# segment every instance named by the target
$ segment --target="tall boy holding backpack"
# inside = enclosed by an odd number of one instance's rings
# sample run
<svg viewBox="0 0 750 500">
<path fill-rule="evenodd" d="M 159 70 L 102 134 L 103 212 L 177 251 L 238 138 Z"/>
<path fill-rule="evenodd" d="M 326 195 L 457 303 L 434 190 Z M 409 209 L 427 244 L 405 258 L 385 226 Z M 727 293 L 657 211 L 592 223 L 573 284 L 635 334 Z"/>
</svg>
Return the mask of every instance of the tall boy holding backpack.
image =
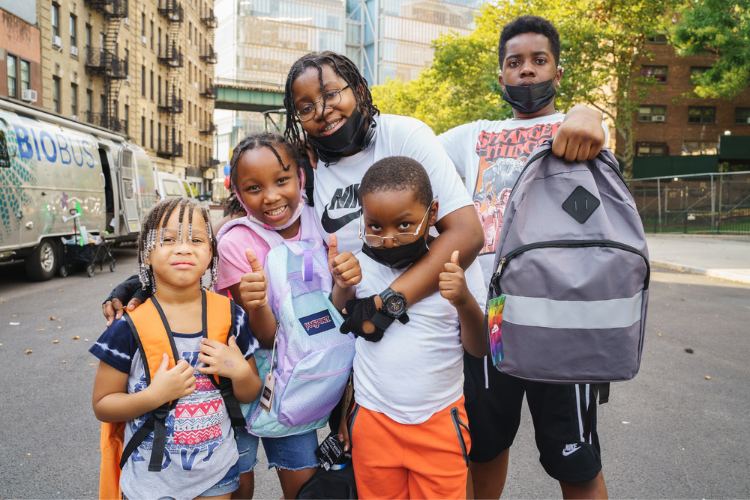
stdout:
<svg viewBox="0 0 750 500">
<path fill-rule="evenodd" d="M 508 197 L 531 152 L 545 140 L 553 138 L 566 117 L 554 109 L 555 89 L 559 86 L 563 70 L 559 66 L 560 44 L 558 32 L 548 20 L 536 16 L 522 16 L 508 23 L 502 30 L 498 50 L 504 98 L 513 108 L 514 119 L 500 121 L 481 120 L 457 127 L 438 137 L 465 182 L 485 231 L 485 245 L 479 257 L 487 286 L 494 271 L 494 258 Z M 601 469 L 600 449 L 596 429 L 596 395 L 589 385 L 557 385 L 528 381 L 499 372 L 488 357 L 478 358 L 465 354 L 467 380 L 474 380 L 476 398 L 465 403 L 474 440 L 470 456 L 475 498 L 497 498 L 502 494 L 507 473 L 509 450 L 519 426 L 524 392 L 532 415 L 540 461 L 548 474 L 560 482 L 563 498 L 607 498 L 607 493 Z M 569 161 L 592 159 L 599 153 L 606 136 L 598 113 L 576 107 L 579 128 L 577 134 L 591 138 L 582 140 L 578 148 L 566 147 L 565 156 Z M 553 153 L 565 148 L 565 144 L 553 144 Z"/>
</svg>

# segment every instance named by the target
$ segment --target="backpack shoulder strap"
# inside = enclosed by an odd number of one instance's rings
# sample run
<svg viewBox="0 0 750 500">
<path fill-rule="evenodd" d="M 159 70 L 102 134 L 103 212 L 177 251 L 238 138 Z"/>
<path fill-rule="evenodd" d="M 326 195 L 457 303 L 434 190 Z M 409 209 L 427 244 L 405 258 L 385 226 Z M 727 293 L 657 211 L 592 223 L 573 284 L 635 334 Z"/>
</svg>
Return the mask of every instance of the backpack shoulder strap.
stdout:
<svg viewBox="0 0 750 500">
<path fill-rule="evenodd" d="M 168 354 L 169 358 L 168 370 L 173 368 L 179 356 L 176 347 L 172 333 L 163 311 L 154 296 L 133 311 L 128 313 L 124 316 L 131 328 L 143 360 L 145 375 L 149 386 L 153 377 L 161 364 L 164 352 Z M 152 432 L 154 433 L 151 457 L 149 464 L 149 471 L 161 471 L 162 463 L 166 441 L 166 418 L 172 408 L 176 405 L 177 401 L 171 401 L 154 410 L 144 424 L 138 429 L 124 448 L 120 462 L 121 469 L 132 453 Z"/>
<path fill-rule="evenodd" d="M 228 343 L 229 335 L 236 332 L 236 320 L 233 308 L 233 302 L 227 297 L 210 292 L 203 291 L 202 333 L 205 338 L 215 340 L 224 344 Z M 246 427 L 246 421 L 241 411 L 239 404 L 234 396 L 232 382 L 230 378 L 211 376 L 215 385 L 220 391 L 233 427 Z"/>
</svg>

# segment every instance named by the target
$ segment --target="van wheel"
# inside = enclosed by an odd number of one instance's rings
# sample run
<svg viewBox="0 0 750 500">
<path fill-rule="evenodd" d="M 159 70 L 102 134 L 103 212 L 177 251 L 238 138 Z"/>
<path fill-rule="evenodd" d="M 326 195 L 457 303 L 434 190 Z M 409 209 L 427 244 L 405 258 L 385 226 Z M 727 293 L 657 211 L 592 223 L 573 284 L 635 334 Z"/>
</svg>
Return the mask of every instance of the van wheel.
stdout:
<svg viewBox="0 0 750 500">
<path fill-rule="evenodd" d="M 33 250 L 32 254 L 25 258 L 25 263 L 26 271 L 29 278 L 34 281 L 45 281 L 51 279 L 57 270 L 58 264 L 58 254 L 55 245 L 51 240 L 45 239 Z"/>
</svg>

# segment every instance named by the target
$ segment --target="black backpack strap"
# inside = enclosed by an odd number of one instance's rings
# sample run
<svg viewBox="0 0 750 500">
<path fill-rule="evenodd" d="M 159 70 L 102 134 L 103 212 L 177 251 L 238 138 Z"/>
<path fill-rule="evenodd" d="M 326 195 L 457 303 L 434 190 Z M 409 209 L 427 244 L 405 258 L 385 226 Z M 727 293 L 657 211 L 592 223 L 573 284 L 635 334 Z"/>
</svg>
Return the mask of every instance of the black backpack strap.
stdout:
<svg viewBox="0 0 750 500">
<path fill-rule="evenodd" d="M 596 389 L 598 393 L 599 401 L 599 405 L 607 403 L 609 399 L 610 389 L 610 383 L 609 382 L 596 385 Z"/>
<path fill-rule="evenodd" d="M 306 196 L 308 200 L 308 205 L 313 208 L 314 204 L 314 169 L 311 163 L 308 155 L 306 151 L 302 151 L 299 162 L 303 169 L 305 174 L 305 185 L 304 187 Z"/>
</svg>

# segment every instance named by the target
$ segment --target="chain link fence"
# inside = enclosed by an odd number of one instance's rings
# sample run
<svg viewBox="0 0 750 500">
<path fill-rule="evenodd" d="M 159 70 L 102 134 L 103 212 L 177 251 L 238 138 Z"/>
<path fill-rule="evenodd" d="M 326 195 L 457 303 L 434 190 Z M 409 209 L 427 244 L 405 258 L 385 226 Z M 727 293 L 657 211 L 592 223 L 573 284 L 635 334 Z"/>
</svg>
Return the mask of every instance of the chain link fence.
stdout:
<svg viewBox="0 0 750 500">
<path fill-rule="evenodd" d="M 626 181 L 634 198 L 646 232 L 667 233 L 750 234 L 750 171 L 743 172 L 700 174 L 688 175 L 677 177 L 659 177 Z"/>
</svg>

